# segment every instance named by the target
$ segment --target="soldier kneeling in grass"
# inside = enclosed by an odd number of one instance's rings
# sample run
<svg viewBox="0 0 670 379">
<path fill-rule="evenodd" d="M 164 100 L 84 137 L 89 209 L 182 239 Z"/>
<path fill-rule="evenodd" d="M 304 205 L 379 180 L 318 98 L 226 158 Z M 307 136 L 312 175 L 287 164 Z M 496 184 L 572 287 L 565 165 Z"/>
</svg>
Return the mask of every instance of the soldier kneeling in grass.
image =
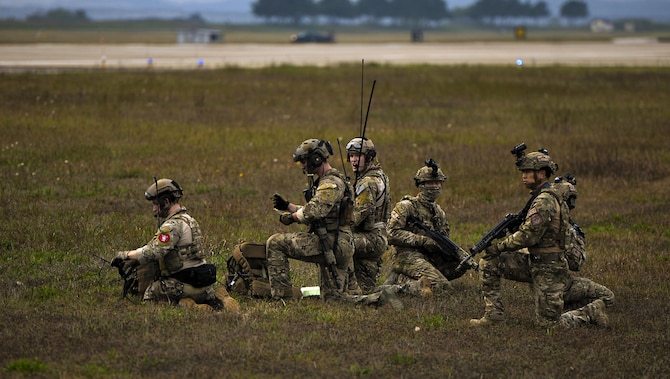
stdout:
<svg viewBox="0 0 670 379">
<path fill-rule="evenodd" d="M 239 311 L 239 303 L 231 297 L 223 286 L 214 287 L 216 280 L 216 266 L 205 262 L 203 248 L 204 237 L 197 221 L 187 213 L 186 208 L 181 206 L 179 200 L 183 195 L 183 190 L 175 181 L 168 179 L 159 179 L 145 191 L 145 198 L 153 203 L 153 214 L 161 221 L 156 233 L 151 241 L 138 249 L 118 252 L 112 262 L 113 266 L 119 267 L 120 273 L 130 273 L 137 267 L 137 280 L 135 292 L 142 297 L 143 301 L 164 301 L 182 306 L 199 308 L 210 311 Z"/>
</svg>

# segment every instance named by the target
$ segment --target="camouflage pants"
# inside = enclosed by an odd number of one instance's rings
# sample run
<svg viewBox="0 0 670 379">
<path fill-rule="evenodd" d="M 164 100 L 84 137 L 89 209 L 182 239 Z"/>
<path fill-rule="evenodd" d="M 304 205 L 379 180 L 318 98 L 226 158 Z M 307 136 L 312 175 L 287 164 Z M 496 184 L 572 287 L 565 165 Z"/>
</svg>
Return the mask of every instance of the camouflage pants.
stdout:
<svg viewBox="0 0 670 379">
<path fill-rule="evenodd" d="M 426 277 L 430 280 L 433 291 L 436 292 L 447 290 L 451 287 L 448 279 L 443 270 L 449 275 L 450 273 L 449 266 L 440 264 L 437 268 L 432 260 L 428 259 L 423 253 L 413 250 L 397 249 L 392 256 L 392 270 L 399 275 L 395 276 L 389 276 L 398 278 L 392 283 L 388 280 L 383 284 L 388 285 L 396 284 L 400 285 L 407 284 L 411 281 L 418 281 L 421 277 Z M 459 263 L 456 262 L 453 268 Z"/>
<path fill-rule="evenodd" d="M 535 301 L 535 321 L 537 325 L 544 327 L 553 327 L 558 323 L 563 313 L 563 307 L 564 303 L 563 296 L 566 287 L 570 277 L 565 258 L 561 260 L 549 263 L 531 263 L 530 268 L 533 292 Z"/>
<path fill-rule="evenodd" d="M 485 304 L 485 315 L 504 315 L 504 307 L 502 299 L 501 278 L 523 282 L 531 283 L 535 300 L 535 322 L 542 327 L 549 327 L 560 326 L 570 328 L 579 327 L 590 323 L 589 304 L 600 298 L 611 304 L 613 300 L 613 293 L 605 287 L 585 278 L 574 277 L 570 275 L 565 261 L 551 263 L 535 264 L 531 263 L 527 253 L 520 251 L 503 253 L 499 256 L 489 259 L 484 258 L 480 259 L 480 277 Z M 566 301 L 570 304 L 576 304 L 578 308 L 564 313 L 564 306 Z"/>
<path fill-rule="evenodd" d="M 517 251 L 513 252 L 503 252 L 500 256 L 490 259 L 481 258 L 480 263 L 480 279 L 485 302 L 485 314 L 504 314 L 504 308 L 501 290 L 501 278 L 521 282 L 532 283 L 531 268 L 528 254 L 524 251 Z M 586 278 L 577 277 L 569 274 L 564 287 L 563 298 L 564 308 L 582 312 L 584 307 L 598 299 L 603 300 L 608 307 L 614 303 L 614 294 L 607 287 Z M 568 319 L 575 320 L 580 312 L 567 312 L 560 316 L 564 321 Z M 575 325 L 581 322 L 570 322 Z"/>
<path fill-rule="evenodd" d="M 598 299 L 602 300 L 609 309 L 614 303 L 614 294 L 610 289 L 605 286 L 586 278 L 573 276 L 564 294 L 564 308 L 569 309 L 580 308 Z"/>
<path fill-rule="evenodd" d="M 294 233 L 278 233 L 271 236 L 267 241 L 266 245 L 268 257 L 268 273 L 273 297 L 290 297 L 293 293 L 290 274 L 289 258 L 319 264 L 320 276 L 321 297 L 325 299 L 332 297 L 339 297 L 347 286 L 347 270 L 351 265 L 354 249 L 351 234 L 340 230 L 337 248 L 334 252 L 336 263 L 336 270 L 341 286 L 336 285 L 332 274 L 326 266 L 320 244 L 319 238 L 316 234 L 304 232 Z M 333 246 L 334 234 L 329 234 L 329 246 Z"/>
<path fill-rule="evenodd" d="M 349 274 L 351 285 L 353 285 L 355 281 L 364 293 L 370 293 L 375 289 L 381 269 L 382 261 L 382 256 L 388 247 L 388 242 L 385 230 L 381 229 L 374 229 L 373 231 L 365 233 L 353 233 L 355 251 L 353 258 L 353 274 Z"/>
<path fill-rule="evenodd" d="M 165 277 L 155 281 L 150 284 L 145 291 L 143 297 L 143 301 L 165 301 L 173 304 L 177 304 L 181 298 L 191 298 L 197 303 L 206 303 L 215 298 L 213 286 L 197 288 L 189 284 L 184 283 L 170 277 Z"/>
</svg>

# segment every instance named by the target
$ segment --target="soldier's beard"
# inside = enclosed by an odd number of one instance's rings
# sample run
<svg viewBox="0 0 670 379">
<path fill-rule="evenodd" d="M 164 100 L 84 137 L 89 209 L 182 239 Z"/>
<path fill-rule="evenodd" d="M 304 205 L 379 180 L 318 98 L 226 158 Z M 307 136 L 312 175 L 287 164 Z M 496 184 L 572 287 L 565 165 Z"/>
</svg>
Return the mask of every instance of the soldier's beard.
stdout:
<svg viewBox="0 0 670 379">
<path fill-rule="evenodd" d="M 441 193 L 441 189 L 433 188 L 420 188 L 419 195 L 420 198 L 426 201 L 431 202 L 435 202 L 438 197 L 439 197 Z"/>
</svg>

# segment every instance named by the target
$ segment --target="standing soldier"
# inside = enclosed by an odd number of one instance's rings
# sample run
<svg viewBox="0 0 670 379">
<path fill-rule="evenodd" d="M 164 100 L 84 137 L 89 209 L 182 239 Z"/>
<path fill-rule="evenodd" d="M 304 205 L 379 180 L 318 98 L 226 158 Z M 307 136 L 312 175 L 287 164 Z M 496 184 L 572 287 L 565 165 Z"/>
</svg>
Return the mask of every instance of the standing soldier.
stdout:
<svg viewBox="0 0 670 379">
<path fill-rule="evenodd" d="M 148 244 L 135 250 L 117 252 L 112 265 L 155 267 L 155 270 L 146 270 L 154 273 L 145 285 L 142 281 L 146 278 L 140 277 L 139 289 L 146 287 L 143 293 L 143 301 L 165 301 L 183 306 L 194 307 L 207 310 L 226 310 L 239 311 L 239 304 L 227 292 L 224 286 L 219 286 L 215 291 L 213 285 L 216 281 L 216 267 L 205 261 L 203 247 L 204 237 L 198 222 L 188 214 L 186 209 L 178 201 L 183 195 L 183 189 L 172 179 L 159 179 L 145 191 L 145 198 L 153 203 L 153 212 L 155 217 L 162 221 L 154 237 Z"/>
<path fill-rule="evenodd" d="M 516 165 L 522 173 L 522 182 L 531 193 L 522 222 L 517 231 L 507 237 L 503 240 L 488 247 L 480 262 L 480 278 L 485 304 L 485 312 L 482 318 L 469 320 L 472 326 L 486 326 L 504 321 L 505 317 L 501 288 L 501 267 L 508 266 L 515 268 L 519 271 L 516 275 L 521 275 L 528 268 L 535 298 L 535 321 L 539 326 L 550 328 L 557 326 L 574 327 L 589 323 L 606 325 L 605 304 L 602 300 L 597 300 L 584 307 L 564 313 L 564 295 L 567 285 L 571 280 L 565 254 L 570 225 L 569 220 L 569 208 L 562 194 L 552 187 L 548 179 L 558 168 L 544 148 L 525 155 L 525 144 L 519 144 L 511 152 L 517 156 Z"/>
<path fill-rule="evenodd" d="M 388 177 L 384 172 L 376 157 L 377 153 L 372 140 L 364 137 L 358 137 L 351 140 L 346 147 L 348 160 L 355 175 L 354 186 L 355 197 L 352 228 L 354 240 L 355 251 L 353 259 L 354 271 L 349 273 L 349 288 L 355 288 L 357 283 L 363 293 L 370 293 L 375 289 L 382 265 L 382 256 L 388 247 L 388 241 L 386 229 L 386 223 L 389 218 L 391 210 L 391 197 Z"/>
<path fill-rule="evenodd" d="M 460 250 L 457 257 L 450 259 L 445 254 L 438 243 L 427 235 L 425 231 L 416 225 L 418 221 L 427 227 L 448 237 L 450 230 L 449 224 L 444 211 L 435 201 L 440 195 L 442 186 L 447 178 L 435 162 L 430 158 L 417 172 L 414 178 L 415 184 L 420 190 L 416 197 L 406 196 L 396 204 L 392 212 L 387 228 L 389 239 L 389 244 L 394 246 L 395 250 L 392 256 L 392 270 L 384 285 L 396 284 L 413 287 L 406 293 L 428 295 L 436 290 L 440 291 L 448 289 L 450 285 L 449 281 L 460 277 L 469 268 L 473 268 L 477 265 L 470 264 L 456 271 L 460 261 L 467 257 L 467 253 Z"/>
<path fill-rule="evenodd" d="M 287 226 L 295 222 L 309 225 L 309 232 L 287 233 L 278 233 L 271 236 L 266 243 L 268 258 L 268 272 L 273 298 L 294 298 L 290 277 L 289 258 L 318 263 L 320 268 L 320 277 L 321 297 L 325 300 L 332 298 L 340 299 L 347 286 L 347 269 L 351 264 L 354 252 L 351 228 L 352 197 L 353 192 L 344 175 L 332 168 L 327 159 L 332 153 L 332 148 L 329 142 L 317 139 L 308 139 L 298 146 L 293 156 L 294 162 L 300 162 L 304 173 L 309 177 L 309 188 L 305 191 L 307 203 L 303 206 L 299 206 L 275 194 L 273 199 L 275 208 L 285 212 L 280 217 L 280 221 Z M 315 174 L 317 179 L 313 180 Z"/>
</svg>

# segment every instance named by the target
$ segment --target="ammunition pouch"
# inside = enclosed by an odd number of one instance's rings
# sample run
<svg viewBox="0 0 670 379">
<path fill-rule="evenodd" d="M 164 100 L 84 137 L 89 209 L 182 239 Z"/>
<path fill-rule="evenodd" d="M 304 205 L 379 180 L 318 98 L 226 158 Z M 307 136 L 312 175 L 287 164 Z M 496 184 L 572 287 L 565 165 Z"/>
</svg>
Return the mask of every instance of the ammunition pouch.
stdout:
<svg viewBox="0 0 670 379">
<path fill-rule="evenodd" d="M 216 266 L 212 264 L 203 264 L 198 266 L 193 267 L 182 270 L 171 275 L 171 277 L 181 282 L 189 284 L 197 288 L 205 287 L 214 284 L 216 281 Z"/>
</svg>

